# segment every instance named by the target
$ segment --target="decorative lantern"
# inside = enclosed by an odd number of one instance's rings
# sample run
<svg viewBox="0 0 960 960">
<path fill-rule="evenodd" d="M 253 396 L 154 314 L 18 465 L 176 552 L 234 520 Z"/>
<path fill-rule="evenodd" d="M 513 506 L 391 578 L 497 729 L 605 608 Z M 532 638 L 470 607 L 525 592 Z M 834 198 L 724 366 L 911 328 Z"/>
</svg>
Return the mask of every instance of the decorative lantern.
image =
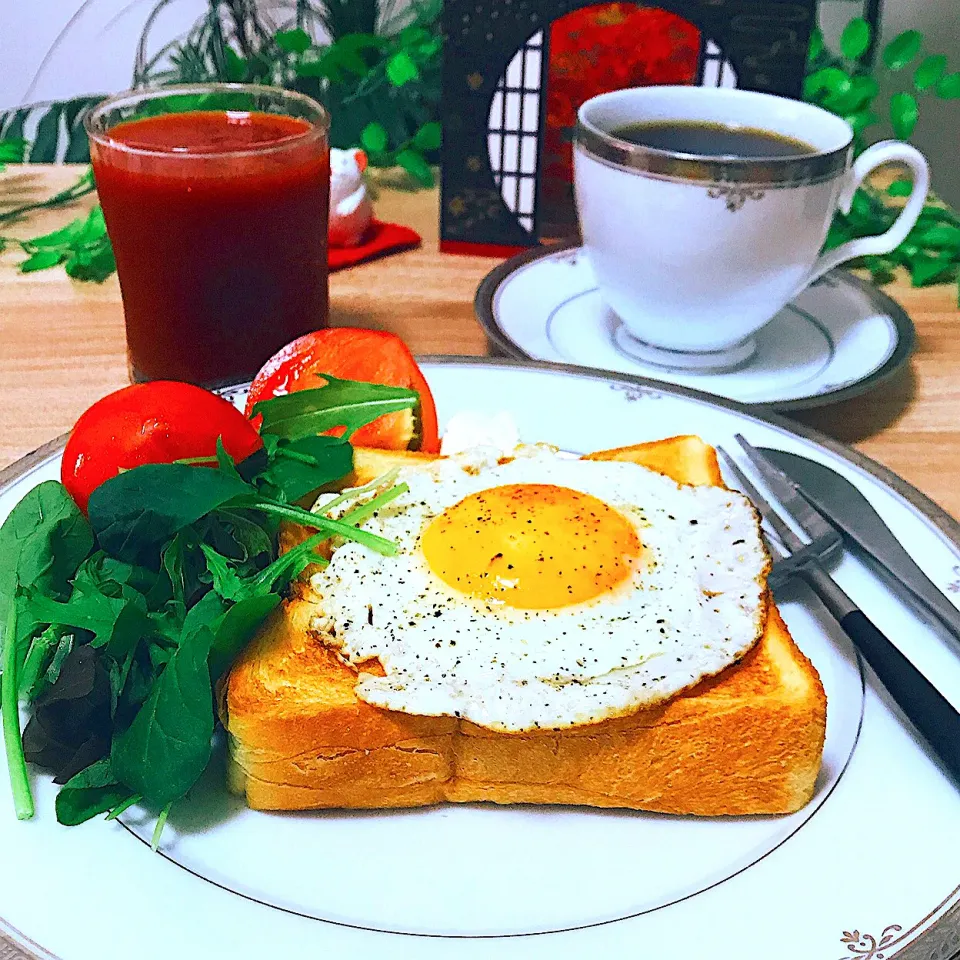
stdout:
<svg viewBox="0 0 960 960">
<path fill-rule="evenodd" d="M 792 96 L 800 94 L 810 34 L 815 23 L 816 0 L 666 0 L 658 7 L 629 3 L 585 3 L 580 0 L 444 0 L 444 135 L 442 165 L 441 250 L 505 255 L 540 242 L 577 234 L 572 186 L 572 138 L 577 109 L 588 97 L 617 88 L 669 83 L 732 86 Z"/>
</svg>

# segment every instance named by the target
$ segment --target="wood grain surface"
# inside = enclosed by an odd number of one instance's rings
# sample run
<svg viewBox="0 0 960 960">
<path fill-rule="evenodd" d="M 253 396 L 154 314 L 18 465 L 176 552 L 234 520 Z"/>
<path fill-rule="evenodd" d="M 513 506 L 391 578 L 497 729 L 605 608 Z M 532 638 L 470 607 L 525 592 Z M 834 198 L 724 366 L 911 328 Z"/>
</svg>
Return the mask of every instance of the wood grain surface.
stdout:
<svg viewBox="0 0 960 960">
<path fill-rule="evenodd" d="M 127 382 L 122 308 L 116 276 L 101 285 L 71 281 L 60 268 L 21 276 L 15 267 L 22 255 L 11 250 L 0 256 L 0 467 L 69 429 L 79 413 L 99 397 Z M 919 342 L 910 364 L 895 379 L 863 397 L 795 417 L 849 444 L 895 471 L 955 516 L 960 516 L 960 318 L 954 285 L 914 290 L 904 278 L 885 289 L 904 306 L 916 325 Z M 438 197 L 436 191 L 407 192 L 385 183 L 378 188 L 377 216 L 413 226 L 425 237 L 421 248 L 334 274 L 331 278 L 331 319 L 334 324 L 385 328 L 401 335 L 416 353 L 485 354 L 488 346 L 472 310 L 477 284 L 497 262 L 488 258 L 441 255 L 437 248 Z M 0 178 L 0 209 L 47 196 L 75 179 L 82 167 L 10 167 Z M 34 214 L 3 233 L 27 237 L 51 230 L 83 212 L 95 201 L 88 197 L 70 209 Z"/>
</svg>

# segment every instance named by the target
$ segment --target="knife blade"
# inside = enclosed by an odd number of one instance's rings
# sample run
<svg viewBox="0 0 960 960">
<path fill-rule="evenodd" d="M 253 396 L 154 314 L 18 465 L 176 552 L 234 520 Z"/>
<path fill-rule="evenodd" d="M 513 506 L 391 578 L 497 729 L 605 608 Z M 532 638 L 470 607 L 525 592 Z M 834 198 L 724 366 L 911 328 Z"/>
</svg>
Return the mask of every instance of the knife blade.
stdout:
<svg viewBox="0 0 960 960">
<path fill-rule="evenodd" d="M 922 614 L 932 615 L 960 640 L 960 611 L 926 575 L 914 561 L 867 499 L 852 483 L 830 468 L 802 456 L 777 450 L 760 448 L 797 486 L 798 490 L 839 529 L 848 543 L 853 543 L 872 560 L 897 594 L 907 600 Z"/>
</svg>

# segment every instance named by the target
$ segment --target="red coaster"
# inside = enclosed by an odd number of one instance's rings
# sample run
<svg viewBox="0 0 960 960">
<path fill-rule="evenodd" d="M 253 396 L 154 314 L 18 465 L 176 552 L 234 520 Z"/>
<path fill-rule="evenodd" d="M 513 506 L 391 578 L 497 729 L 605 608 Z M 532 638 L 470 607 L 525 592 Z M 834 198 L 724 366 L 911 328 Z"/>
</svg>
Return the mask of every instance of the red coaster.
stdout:
<svg viewBox="0 0 960 960">
<path fill-rule="evenodd" d="M 369 227 L 363 243 L 353 247 L 330 247 L 328 252 L 329 271 L 332 272 L 397 252 L 418 247 L 423 239 L 419 234 L 406 226 L 373 220 Z"/>
</svg>

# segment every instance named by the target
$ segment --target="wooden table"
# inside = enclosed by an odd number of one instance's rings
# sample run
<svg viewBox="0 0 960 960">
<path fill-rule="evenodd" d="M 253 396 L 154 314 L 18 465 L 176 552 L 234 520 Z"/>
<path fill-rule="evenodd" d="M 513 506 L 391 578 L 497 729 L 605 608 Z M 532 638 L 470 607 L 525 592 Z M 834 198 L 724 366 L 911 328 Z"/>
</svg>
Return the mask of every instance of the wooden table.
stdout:
<svg viewBox="0 0 960 960">
<path fill-rule="evenodd" d="M 69 429 L 80 412 L 99 397 L 127 382 L 122 311 L 116 276 L 101 285 L 73 282 L 59 269 L 20 276 L 15 267 L 19 253 L 0 254 L 0 467 Z M 796 417 L 800 420 L 852 445 L 895 471 L 956 516 L 960 516 L 960 318 L 954 285 L 913 290 L 905 280 L 887 287 L 887 292 L 902 303 L 917 326 L 918 342 L 912 362 L 896 379 L 866 396 Z M 437 192 L 409 193 L 385 188 L 377 200 L 379 217 L 412 225 L 425 237 L 423 247 L 331 276 L 332 323 L 384 328 L 400 334 L 416 353 L 485 354 L 488 345 L 472 311 L 477 284 L 496 262 L 487 258 L 440 255 L 437 249 Z M 42 198 L 72 182 L 81 168 L 21 167 L 0 174 L 0 210 L 31 197 Z M 72 209 L 46 212 L 1 232 L 27 237 L 51 230 L 86 210 L 94 200 L 87 198 Z"/>
</svg>

